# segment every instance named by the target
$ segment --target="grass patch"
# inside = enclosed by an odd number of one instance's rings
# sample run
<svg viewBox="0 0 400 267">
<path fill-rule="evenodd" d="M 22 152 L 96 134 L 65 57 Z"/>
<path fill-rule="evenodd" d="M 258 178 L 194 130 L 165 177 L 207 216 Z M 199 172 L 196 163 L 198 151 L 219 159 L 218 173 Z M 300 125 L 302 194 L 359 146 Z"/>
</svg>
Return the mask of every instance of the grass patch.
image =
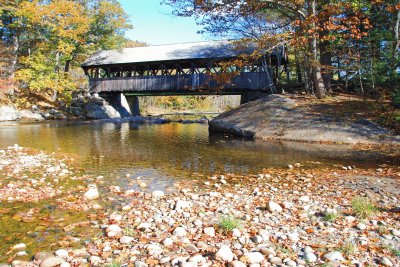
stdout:
<svg viewBox="0 0 400 267">
<path fill-rule="evenodd" d="M 106 267 L 121 267 L 121 264 L 120 264 L 116 262 L 112 262 L 108 264 L 107 263 Z"/>
<path fill-rule="evenodd" d="M 129 226 L 127 226 L 127 227 L 123 229 L 124 235 L 127 236 L 131 236 L 131 237 L 135 235 L 135 229 L 133 227 Z"/>
<path fill-rule="evenodd" d="M 391 254 L 395 256 L 400 258 L 400 248 L 396 248 L 392 246 L 388 245 L 386 248 L 388 249 L 386 250 L 389 250 Z"/>
<path fill-rule="evenodd" d="M 344 255 L 348 257 L 349 256 L 355 254 L 357 251 L 357 246 L 351 242 L 347 241 L 348 242 L 343 243 L 341 247 L 339 249 Z"/>
<path fill-rule="evenodd" d="M 378 210 L 368 197 L 364 197 L 354 197 L 351 202 L 353 211 L 357 218 L 366 219 L 371 217 L 376 214 Z"/>
<path fill-rule="evenodd" d="M 333 222 L 337 220 L 341 215 L 337 212 L 336 213 L 332 212 L 328 212 L 324 213 L 322 220 L 328 222 Z"/>
<path fill-rule="evenodd" d="M 220 218 L 218 226 L 226 233 L 233 230 L 233 229 L 238 228 L 238 229 L 242 227 L 241 226 L 242 221 L 231 214 L 227 214 L 229 215 L 225 215 Z"/>
</svg>

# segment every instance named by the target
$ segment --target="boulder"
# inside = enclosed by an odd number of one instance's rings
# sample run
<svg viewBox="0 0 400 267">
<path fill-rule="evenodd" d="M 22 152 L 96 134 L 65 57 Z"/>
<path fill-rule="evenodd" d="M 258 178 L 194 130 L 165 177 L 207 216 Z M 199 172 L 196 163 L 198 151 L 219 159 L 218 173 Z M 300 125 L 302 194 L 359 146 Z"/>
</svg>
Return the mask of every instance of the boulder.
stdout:
<svg viewBox="0 0 400 267">
<path fill-rule="evenodd" d="M 0 106 L 0 121 L 13 121 L 17 120 L 21 118 L 21 114 L 20 113 L 15 107 L 11 106 Z"/>
</svg>

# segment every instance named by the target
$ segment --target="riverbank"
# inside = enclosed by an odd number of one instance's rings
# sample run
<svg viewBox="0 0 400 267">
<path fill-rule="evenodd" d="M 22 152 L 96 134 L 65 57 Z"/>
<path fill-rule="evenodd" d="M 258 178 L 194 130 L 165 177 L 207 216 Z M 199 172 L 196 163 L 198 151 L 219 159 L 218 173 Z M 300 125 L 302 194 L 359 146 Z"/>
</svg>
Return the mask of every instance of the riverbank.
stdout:
<svg viewBox="0 0 400 267">
<path fill-rule="evenodd" d="M 86 211 L 86 217 L 73 223 L 64 221 L 65 237 L 61 238 L 51 246 L 53 252 L 33 250 L 34 244 L 22 244 L 16 240 L 5 253 L 14 266 L 156 266 L 226 266 L 317 266 L 322 264 L 363 266 L 370 265 L 399 266 L 400 246 L 399 198 L 400 168 L 381 166 L 371 169 L 358 169 L 353 166 L 339 166 L 327 169 L 304 168 L 302 164 L 293 162 L 284 169 L 268 169 L 253 175 L 218 174 L 210 176 L 195 174 L 190 179 L 175 183 L 172 193 L 147 190 L 148 185 L 138 177 L 125 174 L 138 189 L 121 190 L 119 186 L 102 187 L 103 178 L 80 175 L 64 161 L 59 161 L 41 152 L 30 151 L 15 145 L 3 151 L 1 190 L 24 190 L 26 186 L 36 188 L 46 185 L 58 184 L 55 179 L 77 180 L 74 187 L 57 186 L 57 201 L 61 208 L 75 213 Z M 21 175 L 26 170 L 36 172 L 35 176 L 48 177 L 40 186 L 35 186 L 30 178 L 33 174 L 20 177 L 21 182 L 15 182 L 11 175 Z M 0 199 L 0 203 L 4 202 L 37 201 L 24 194 L 17 198 Z M 112 208 L 102 210 L 102 202 L 115 202 L 116 199 L 124 199 Z M 31 212 L 30 219 L 38 216 Z M 34 255 L 34 262 L 28 259 Z M 36 160 L 46 159 L 42 162 Z"/>
<path fill-rule="evenodd" d="M 392 130 L 387 129 L 368 119 L 368 105 L 372 105 L 359 100 L 355 101 L 356 105 L 340 97 L 338 101 L 316 102 L 305 100 L 300 97 L 292 95 L 271 95 L 264 98 L 250 102 L 228 112 L 222 114 L 210 121 L 210 131 L 236 135 L 250 138 L 263 139 L 289 140 L 294 141 L 332 143 L 341 143 L 356 144 L 360 143 L 369 144 L 383 144 L 387 143 L 400 144 L 400 136 L 396 136 Z M 351 108 L 361 103 L 365 105 L 365 110 Z"/>
</svg>

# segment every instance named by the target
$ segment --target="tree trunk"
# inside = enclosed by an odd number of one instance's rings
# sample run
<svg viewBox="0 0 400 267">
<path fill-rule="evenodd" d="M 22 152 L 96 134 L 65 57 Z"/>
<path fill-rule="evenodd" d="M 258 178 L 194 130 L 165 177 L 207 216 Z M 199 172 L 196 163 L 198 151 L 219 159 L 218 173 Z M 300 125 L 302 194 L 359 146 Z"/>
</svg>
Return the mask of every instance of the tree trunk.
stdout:
<svg viewBox="0 0 400 267">
<path fill-rule="evenodd" d="M 393 72 L 395 73 L 398 66 L 400 60 L 399 59 L 400 40 L 399 33 L 400 35 L 400 10 L 397 10 L 395 25 L 394 30 L 394 49 L 393 53 L 394 57 L 393 56 L 394 60 Z M 400 0 L 396 2 L 399 4 L 400 4 Z"/>
<path fill-rule="evenodd" d="M 317 40 L 316 25 L 314 21 L 311 25 L 312 32 L 309 38 L 309 47 L 311 58 L 311 62 L 312 74 L 311 72 L 312 78 L 312 82 L 314 90 L 318 98 L 322 98 L 326 96 L 326 88 L 322 77 L 321 70 L 318 59 L 318 53 Z M 313 14 L 315 16 L 317 15 L 316 8 L 316 1 L 314 0 L 309 2 L 309 14 Z"/>
<path fill-rule="evenodd" d="M 12 42 L 11 46 L 12 48 L 11 52 L 11 56 L 9 72 L 9 77 L 10 79 L 14 79 L 18 58 L 19 46 L 19 40 L 17 32 L 16 34 L 12 36 Z"/>
<path fill-rule="evenodd" d="M 320 58 L 320 62 L 322 70 L 322 76 L 326 90 L 330 90 L 331 83 L 332 77 L 333 76 L 331 66 L 332 68 L 332 54 L 330 50 L 329 49 L 329 45 L 330 45 L 328 41 L 324 41 L 320 42 L 320 54 L 321 52 Z"/>
</svg>

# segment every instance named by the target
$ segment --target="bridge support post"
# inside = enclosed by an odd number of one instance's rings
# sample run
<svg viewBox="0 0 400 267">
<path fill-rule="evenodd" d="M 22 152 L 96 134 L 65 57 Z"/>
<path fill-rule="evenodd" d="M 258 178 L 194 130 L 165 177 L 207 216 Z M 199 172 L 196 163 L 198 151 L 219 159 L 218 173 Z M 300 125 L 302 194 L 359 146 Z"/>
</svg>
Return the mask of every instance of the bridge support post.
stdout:
<svg viewBox="0 0 400 267">
<path fill-rule="evenodd" d="M 254 91 L 248 90 L 250 91 L 243 92 L 241 95 L 241 100 L 240 104 L 244 104 L 248 102 L 256 100 L 263 97 L 267 96 L 268 94 L 267 92 L 259 91 Z"/>
<path fill-rule="evenodd" d="M 128 104 L 127 100 L 123 94 L 118 92 L 115 92 L 111 93 L 103 93 L 98 95 L 111 105 L 114 109 L 118 111 L 121 117 L 128 117 L 132 116 L 132 114 L 129 103 Z"/>
<path fill-rule="evenodd" d="M 140 116 L 140 112 L 139 97 L 137 96 L 126 95 L 125 97 L 130 108 L 130 109 L 132 116 Z"/>
</svg>

